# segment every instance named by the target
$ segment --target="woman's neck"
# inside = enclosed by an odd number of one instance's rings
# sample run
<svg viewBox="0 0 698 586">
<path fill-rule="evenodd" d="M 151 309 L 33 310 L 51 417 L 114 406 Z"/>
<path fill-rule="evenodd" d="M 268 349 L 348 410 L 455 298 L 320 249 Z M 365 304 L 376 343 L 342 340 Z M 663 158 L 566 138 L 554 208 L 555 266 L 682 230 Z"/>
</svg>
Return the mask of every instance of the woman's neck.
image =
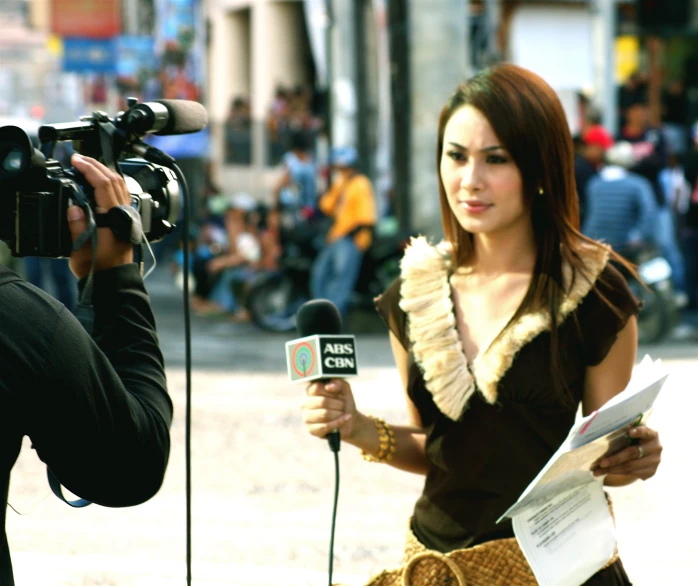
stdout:
<svg viewBox="0 0 698 586">
<path fill-rule="evenodd" d="M 502 234 L 494 235 L 476 234 L 474 240 L 475 255 L 473 267 L 476 273 L 483 277 L 497 277 L 504 274 L 521 273 L 532 273 L 535 263 L 537 251 L 532 230 L 524 234 Z"/>
</svg>

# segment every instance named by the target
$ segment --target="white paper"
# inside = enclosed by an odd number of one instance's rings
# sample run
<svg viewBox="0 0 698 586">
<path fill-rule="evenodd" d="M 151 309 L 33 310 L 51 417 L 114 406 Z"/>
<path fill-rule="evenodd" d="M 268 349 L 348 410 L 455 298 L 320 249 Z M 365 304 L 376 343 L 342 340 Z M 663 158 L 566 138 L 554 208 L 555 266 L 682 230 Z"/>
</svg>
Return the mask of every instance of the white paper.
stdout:
<svg viewBox="0 0 698 586">
<path fill-rule="evenodd" d="M 597 480 L 553 497 L 543 506 L 528 511 L 513 518 L 514 531 L 523 552 L 540 586 L 579 586 L 596 573 L 615 554 L 616 540 L 614 523 L 607 504 L 601 480 Z"/>
<path fill-rule="evenodd" d="M 630 382 L 624 391 L 609 401 L 600 409 L 574 425 L 565 441 L 515 503 L 498 521 L 511 517 L 516 538 L 535 575 L 541 586 L 579 586 L 605 565 L 616 549 L 615 527 L 604 494 L 602 477 L 594 477 L 592 470 L 602 457 L 624 449 L 628 444 L 627 433 L 632 426 L 645 423 L 651 412 L 655 401 L 668 375 L 658 360 L 654 362 L 648 356 L 635 368 Z"/>
<path fill-rule="evenodd" d="M 634 370 L 630 382 L 624 391 L 613 397 L 600 409 L 581 420 L 575 427 L 575 432 L 568 438 L 570 447 L 575 448 L 630 423 L 640 414 L 645 413 L 651 409 L 668 375 L 661 365 L 661 361 L 652 362 L 648 355 Z"/>
</svg>

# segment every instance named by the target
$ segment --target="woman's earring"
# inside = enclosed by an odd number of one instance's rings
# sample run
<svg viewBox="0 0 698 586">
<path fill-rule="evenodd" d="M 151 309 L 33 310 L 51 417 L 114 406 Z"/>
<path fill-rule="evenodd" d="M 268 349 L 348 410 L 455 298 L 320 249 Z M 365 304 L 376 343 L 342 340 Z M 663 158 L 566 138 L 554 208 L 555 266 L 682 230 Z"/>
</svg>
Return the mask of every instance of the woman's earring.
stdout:
<svg viewBox="0 0 698 586">
<path fill-rule="evenodd" d="M 544 193 L 544 191 L 542 187 L 539 187 L 538 193 L 540 194 L 538 195 L 543 195 Z"/>
</svg>

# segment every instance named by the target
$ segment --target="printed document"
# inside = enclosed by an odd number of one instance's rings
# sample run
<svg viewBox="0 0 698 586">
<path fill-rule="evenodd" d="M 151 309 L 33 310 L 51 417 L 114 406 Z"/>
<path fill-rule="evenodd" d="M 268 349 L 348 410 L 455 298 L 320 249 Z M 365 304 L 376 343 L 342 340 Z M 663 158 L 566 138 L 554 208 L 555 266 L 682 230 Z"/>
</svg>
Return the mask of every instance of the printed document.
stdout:
<svg viewBox="0 0 698 586">
<path fill-rule="evenodd" d="M 625 390 L 610 400 L 600 409 L 577 422 L 559 449 L 515 503 L 498 521 L 511 517 L 515 536 L 540 586 L 579 586 L 604 566 L 616 551 L 615 527 L 603 489 L 603 477 L 594 477 L 592 469 L 602 457 L 621 450 L 629 445 L 627 433 L 633 426 L 644 424 L 651 413 L 655 401 L 668 375 L 661 363 L 647 356 L 634 368 L 631 380 Z"/>
</svg>

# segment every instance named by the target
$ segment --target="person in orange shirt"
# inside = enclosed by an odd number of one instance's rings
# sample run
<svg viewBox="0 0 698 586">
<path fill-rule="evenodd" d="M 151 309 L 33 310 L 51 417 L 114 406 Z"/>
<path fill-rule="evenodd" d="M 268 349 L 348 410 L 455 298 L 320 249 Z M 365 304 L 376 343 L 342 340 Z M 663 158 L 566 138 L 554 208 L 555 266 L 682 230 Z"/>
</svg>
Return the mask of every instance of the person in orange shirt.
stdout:
<svg viewBox="0 0 698 586">
<path fill-rule="evenodd" d="M 320 252 L 313 265 L 311 275 L 311 294 L 313 298 L 324 298 L 333 302 L 344 317 L 347 313 L 349 301 L 359 275 L 364 254 L 371 244 L 373 237 L 373 229 L 377 220 L 376 205 L 372 186 L 369 178 L 357 170 L 358 156 L 356 149 L 352 147 L 335 147 L 330 154 L 330 161 L 337 174 L 330 188 L 319 200 L 319 210 L 334 220 L 326 236 L 326 244 Z"/>
</svg>

